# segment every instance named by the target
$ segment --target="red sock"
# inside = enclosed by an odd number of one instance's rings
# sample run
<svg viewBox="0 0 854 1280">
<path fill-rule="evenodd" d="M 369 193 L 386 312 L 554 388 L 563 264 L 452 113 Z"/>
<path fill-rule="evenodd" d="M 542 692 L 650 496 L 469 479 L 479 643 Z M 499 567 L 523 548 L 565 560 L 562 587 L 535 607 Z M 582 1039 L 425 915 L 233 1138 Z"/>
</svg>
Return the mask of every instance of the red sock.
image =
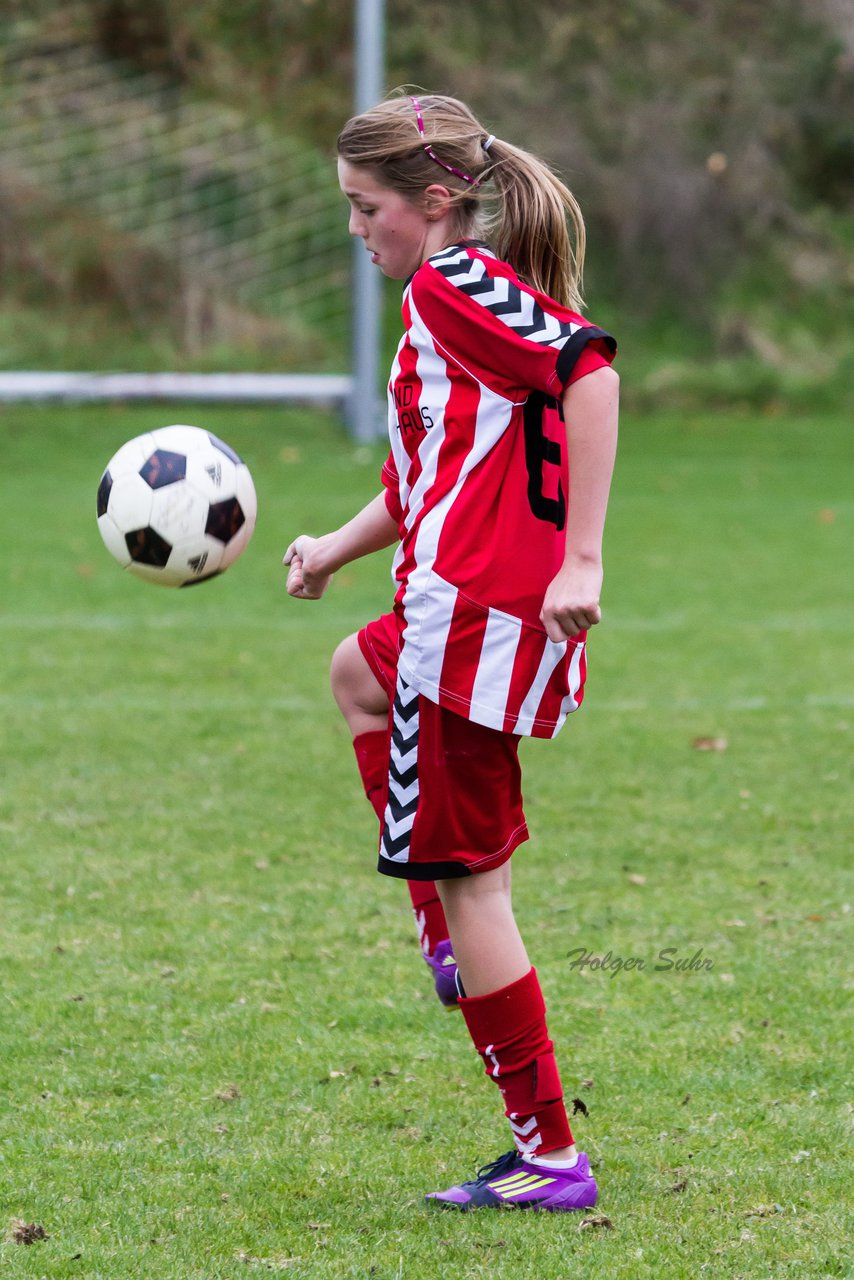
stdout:
<svg viewBox="0 0 854 1280">
<path fill-rule="evenodd" d="M 353 745 L 359 770 L 365 793 L 377 816 L 378 820 L 382 823 L 387 802 L 389 751 L 389 742 L 388 733 L 384 730 L 376 730 L 363 733 L 354 738 Z"/>
<path fill-rule="evenodd" d="M 388 784 L 389 742 L 387 731 L 376 730 L 359 734 L 353 742 L 358 768 L 366 795 L 382 825 L 387 802 Z M 425 956 L 432 956 L 438 944 L 450 937 L 444 913 L 434 882 L 407 881 L 422 951 Z"/>
<path fill-rule="evenodd" d="M 439 943 L 448 939 L 449 933 L 444 911 L 436 889 L 435 882 L 429 881 L 420 882 L 409 880 L 408 885 L 422 952 L 426 956 L 432 956 Z"/>
<path fill-rule="evenodd" d="M 501 1091 L 516 1146 L 522 1155 L 540 1155 L 574 1143 L 563 1103 L 563 1093 L 551 1040 L 548 1035 L 544 1003 L 536 972 L 532 967 L 527 975 L 506 987 L 483 996 L 461 998 L 459 1003 L 473 1041 L 485 1064 L 487 1075 L 494 1079 Z"/>
</svg>

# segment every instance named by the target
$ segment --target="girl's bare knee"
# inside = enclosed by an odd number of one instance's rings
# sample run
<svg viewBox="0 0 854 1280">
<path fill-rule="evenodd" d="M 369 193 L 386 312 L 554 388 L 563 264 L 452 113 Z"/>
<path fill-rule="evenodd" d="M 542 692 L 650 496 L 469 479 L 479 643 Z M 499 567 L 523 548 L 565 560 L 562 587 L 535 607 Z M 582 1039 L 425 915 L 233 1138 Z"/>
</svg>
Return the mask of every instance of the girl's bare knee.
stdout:
<svg viewBox="0 0 854 1280">
<path fill-rule="evenodd" d="M 333 655 L 330 671 L 330 681 L 334 697 L 343 715 L 354 729 L 367 727 L 366 722 L 373 718 L 387 716 L 389 703 L 387 695 L 377 680 L 362 653 L 356 634 L 352 634 L 339 644 Z"/>
<path fill-rule="evenodd" d="M 509 860 L 500 866 L 490 871 L 449 879 L 437 881 L 437 890 L 443 904 L 451 904 L 471 901 L 484 895 L 497 894 L 509 900 L 511 889 L 511 873 Z"/>
<path fill-rule="evenodd" d="M 354 648 L 358 653 L 358 642 L 355 635 L 351 635 L 340 642 L 333 654 L 330 669 L 330 681 L 333 692 L 340 706 L 342 699 L 348 700 L 357 682 L 358 673 L 354 659 Z M 362 657 L 360 651 L 357 656 Z"/>
</svg>

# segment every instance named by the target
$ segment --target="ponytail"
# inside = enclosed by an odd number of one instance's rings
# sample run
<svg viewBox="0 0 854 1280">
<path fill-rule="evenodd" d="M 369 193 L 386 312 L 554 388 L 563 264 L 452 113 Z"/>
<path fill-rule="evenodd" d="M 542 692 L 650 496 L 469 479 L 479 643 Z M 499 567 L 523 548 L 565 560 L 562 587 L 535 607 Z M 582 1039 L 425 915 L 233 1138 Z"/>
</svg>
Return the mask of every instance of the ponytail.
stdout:
<svg viewBox="0 0 854 1280">
<path fill-rule="evenodd" d="M 584 222 L 576 198 L 545 163 L 532 154 L 488 134 L 465 104 L 448 96 L 420 93 L 416 99 L 400 90 L 375 107 L 349 120 L 337 140 L 338 155 L 371 171 L 380 183 L 416 202 L 428 187 L 439 180 L 451 193 L 461 239 L 484 234 L 499 257 L 509 262 L 526 283 L 576 312 L 583 307 L 581 285 L 585 246 Z M 437 180 L 438 168 L 445 172 Z"/>
<path fill-rule="evenodd" d="M 583 217 L 575 197 L 546 164 L 530 153 L 496 138 L 489 146 L 490 165 L 488 176 L 499 199 L 499 207 L 491 221 L 491 240 L 498 256 L 511 263 L 521 278 L 538 290 L 575 311 L 580 311 L 584 304 L 581 291 L 586 239 Z"/>
</svg>

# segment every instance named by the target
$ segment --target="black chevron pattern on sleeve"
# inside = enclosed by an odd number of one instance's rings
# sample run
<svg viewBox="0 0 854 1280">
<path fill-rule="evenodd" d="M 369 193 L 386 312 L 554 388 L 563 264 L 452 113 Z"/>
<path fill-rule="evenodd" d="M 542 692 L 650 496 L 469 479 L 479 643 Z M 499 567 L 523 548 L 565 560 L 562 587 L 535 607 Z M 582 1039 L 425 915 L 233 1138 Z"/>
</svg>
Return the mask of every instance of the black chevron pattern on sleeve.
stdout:
<svg viewBox="0 0 854 1280">
<path fill-rule="evenodd" d="M 430 264 L 461 291 L 482 305 L 522 338 L 547 346 L 562 347 L 581 326 L 573 322 L 561 320 L 543 310 L 532 294 L 520 289 L 518 285 L 501 276 L 491 276 L 482 260 L 470 257 L 464 249 L 455 248 L 446 254 L 439 254 L 429 259 Z"/>
<path fill-rule="evenodd" d="M 556 374 L 566 384 L 578 357 L 589 341 L 600 340 L 614 353 L 617 348 L 616 340 L 607 332 L 598 328 L 560 320 L 543 309 L 532 295 L 505 278 L 491 276 L 482 259 L 471 257 L 464 248 L 458 246 L 429 260 L 430 264 L 465 294 L 480 303 L 522 338 L 560 349 Z"/>
</svg>

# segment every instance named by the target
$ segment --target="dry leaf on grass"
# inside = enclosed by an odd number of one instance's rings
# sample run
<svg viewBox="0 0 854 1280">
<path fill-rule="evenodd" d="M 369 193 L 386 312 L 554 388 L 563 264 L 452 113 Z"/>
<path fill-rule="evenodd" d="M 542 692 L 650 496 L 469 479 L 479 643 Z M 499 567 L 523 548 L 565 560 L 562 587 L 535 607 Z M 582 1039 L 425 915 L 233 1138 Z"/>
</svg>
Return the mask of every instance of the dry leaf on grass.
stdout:
<svg viewBox="0 0 854 1280">
<path fill-rule="evenodd" d="M 613 1222 L 605 1215 L 595 1215 L 583 1219 L 579 1225 L 579 1229 L 613 1229 Z"/>
<path fill-rule="evenodd" d="M 264 1258 L 249 1254 L 244 1250 L 240 1250 L 236 1255 L 236 1260 L 245 1264 L 261 1268 L 269 1271 L 284 1270 L 299 1263 L 301 1259 L 297 1257 L 280 1257 Z"/>
<path fill-rule="evenodd" d="M 728 739 L 721 737 L 715 737 L 701 736 L 693 739 L 691 746 L 696 750 L 703 751 L 716 751 L 720 752 L 725 751 L 728 747 Z"/>
<path fill-rule="evenodd" d="M 745 1212 L 743 1216 L 762 1218 L 770 1217 L 783 1212 L 783 1206 L 778 1203 L 764 1205 L 759 1205 Z"/>
<path fill-rule="evenodd" d="M 16 1243 L 28 1246 L 39 1240 L 50 1239 L 43 1226 L 34 1222 L 28 1223 L 19 1219 L 14 1219 L 10 1225 L 10 1232 L 12 1240 Z"/>
<path fill-rule="evenodd" d="M 233 1083 L 229 1083 L 220 1090 L 214 1093 L 214 1097 L 217 1101 L 226 1102 L 230 1102 L 238 1100 L 241 1096 L 239 1087 Z"/>
</svg>

